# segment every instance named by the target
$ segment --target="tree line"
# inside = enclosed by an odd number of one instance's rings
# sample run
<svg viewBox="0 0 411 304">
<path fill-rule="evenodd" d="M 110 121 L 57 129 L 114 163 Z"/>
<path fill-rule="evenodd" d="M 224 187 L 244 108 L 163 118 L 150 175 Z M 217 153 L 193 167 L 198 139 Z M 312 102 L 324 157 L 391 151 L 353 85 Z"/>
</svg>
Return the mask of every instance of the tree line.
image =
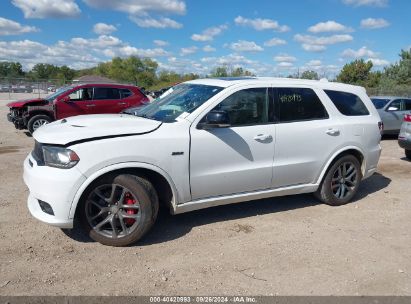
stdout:
<svg viewBox="0 0 411 304">
<path fill-rule="evenodd" d="M 101 63 L 94 67 L 86 69 L 74 70 L 65 65 L 60 66 L 44 63 L 35 64 L 29 71 L 24 71 L 22 65 L 18 62 L 0 62 L 0 78 L 27 78 L 31 80 L 53 80 L 63 84 L 84 75 L 97 75 L 104 76 L 117 81 L 131 83 L 152 90 L 201 77 L 194 73 L 181 74 L 171 71 L 159 70 L 158 63 L 151 59 L 131 56 L 127 58 L 114 57 L 111 61 Z M 333 81 L 364 86 L 370 92 L 383 92 L 391 94 L 411 94 L 411 50 L 401 50 L 399 61 L 386 67 L 380 71 L 373 71 L 373 62 L 358 59 L 346 64 Z M 255 76 L 252 72 L 240 67 L 234 68 L 226 65 L 214 68 L 206 77 L 226 77 Z M 318 72 L 308 70 L 299 75 L 292 75 L 288 77 L 307 79 L 319 79 Z"/>
</svg>

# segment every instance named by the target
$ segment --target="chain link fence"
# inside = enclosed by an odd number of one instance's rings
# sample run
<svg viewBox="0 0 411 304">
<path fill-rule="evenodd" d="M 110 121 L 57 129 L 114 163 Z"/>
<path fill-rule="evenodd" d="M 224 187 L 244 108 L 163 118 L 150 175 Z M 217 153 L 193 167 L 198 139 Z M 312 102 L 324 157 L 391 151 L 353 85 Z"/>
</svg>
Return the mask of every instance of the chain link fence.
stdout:
<svg viewBox="0 0 411 304">
<path fill-rule="evenodd" d="M 59 79 L 41 79 L 35 80 L 24 78 L 0 78 L 0 100 L 15 100 L 29 98 L 40 98 L 48 95 L 54 92 L 59 88 L 66 85 L 72 82 L 66 82 Z"/>
</svg>

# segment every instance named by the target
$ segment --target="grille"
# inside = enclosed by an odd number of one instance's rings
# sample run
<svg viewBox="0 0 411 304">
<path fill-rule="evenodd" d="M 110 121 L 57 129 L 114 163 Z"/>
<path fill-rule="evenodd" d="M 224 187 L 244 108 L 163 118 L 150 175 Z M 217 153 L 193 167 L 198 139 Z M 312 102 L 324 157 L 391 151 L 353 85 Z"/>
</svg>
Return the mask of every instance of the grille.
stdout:
<svg viewBox="0 0 411 304">
<path fill-rule="evenodd" d="M 40 166 L 44 165 L 44 158 L 43 153 L 42 144 L 36 141 L 35 140 L 34 150 L 33 148 L 32 155 L 33 157 L 36 161 L 38 166 Z"/>
</svg>

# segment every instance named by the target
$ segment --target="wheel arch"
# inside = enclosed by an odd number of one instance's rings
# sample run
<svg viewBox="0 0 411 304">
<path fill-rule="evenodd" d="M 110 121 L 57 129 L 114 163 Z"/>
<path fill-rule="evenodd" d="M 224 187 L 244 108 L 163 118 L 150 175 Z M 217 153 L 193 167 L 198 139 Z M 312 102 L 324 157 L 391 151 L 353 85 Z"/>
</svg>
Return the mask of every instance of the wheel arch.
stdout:
<svg viewBox="0 0 411 304">
<path fill-rule="evenodd" d="M 322 170 L 322 171 L 316 183 L 320 185 L 330 167 L 334 164 L 334 162 L 340 158 L 345 155 L 352 155 L 356 157 L 360 163 L 362 175 L 364 176 L 366 166 L 365 155 L 364 153 L 359 147 L 355 146 L 348 146 L 335 152 L 330 158 Z"/>
<path fill-rule="evenodd" d="M 103 168 L 95 172 L 89 176 L 87 178 L 77 191 L 72 202 L 69 215 L 69 218 L 73 219 L 76 215 L 77 207 L 81 200 L 84 192 L 91 184 L 106 175 L 115 173 L 122 174 L 131 174 L 145 178 L 152 183 L 157 192 L 161 204 L 163 204 L 170 208 L 172 213 L 175 211 L 178 200 L 178 192 L 171 178 L 165 171 L 158 167 L 147 163 L 136 163 L 123 163 L 111 165 Z"/>
</svg>

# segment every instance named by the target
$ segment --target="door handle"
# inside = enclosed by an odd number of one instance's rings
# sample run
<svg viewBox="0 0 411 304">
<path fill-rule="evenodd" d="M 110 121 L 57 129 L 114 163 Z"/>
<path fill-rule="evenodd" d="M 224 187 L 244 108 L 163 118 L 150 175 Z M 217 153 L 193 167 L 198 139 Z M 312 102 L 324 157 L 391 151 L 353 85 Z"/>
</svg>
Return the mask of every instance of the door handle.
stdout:
<svg viewBox="0 0 411 304">
<path fill-rule="evenodd" d="M 263 141 L 267 140 L 272 139 L 272 136 L 268 134 L 259 134 L 255 136 L 254 139 L 254 140 L 259 141 Z"/>
<path fill-rule="evenodd" d="M 327 130 L 326 133 L 327 134 L 332 136 L 336 136 L 340 135 L 340 130 L 332 128 L 331 128 Z"/>
<path fill-rule="evenodd" d="M 128 103 L 124 102 L 121 102 L 117 104 L 121 105 L 126 105 Z"/>
<path fill-rule="evenodd" d="M 87 104 L 86 107 L 95 107 L 97 105 L 93 104 Z"/>
</svg>

